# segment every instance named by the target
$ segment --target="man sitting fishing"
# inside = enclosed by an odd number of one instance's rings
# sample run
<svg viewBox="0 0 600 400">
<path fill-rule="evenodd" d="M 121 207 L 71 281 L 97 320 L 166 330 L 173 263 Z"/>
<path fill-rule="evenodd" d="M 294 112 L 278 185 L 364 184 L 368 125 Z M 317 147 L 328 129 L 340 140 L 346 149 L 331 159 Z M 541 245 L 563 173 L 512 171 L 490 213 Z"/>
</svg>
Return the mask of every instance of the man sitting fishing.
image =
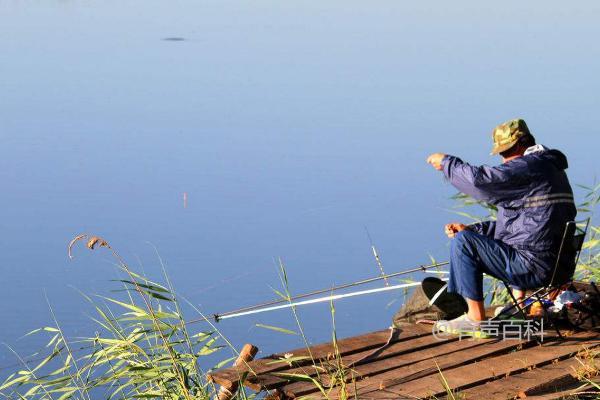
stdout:
<svg viewBox="0 0 600 400">
<path fill-rule="evenodd" d="M 465 225 L 457 222 L 445 225 L 445 232 L 452 240 L 450 253 L 450 275 L 448 283 L 448 292 L 458 293 L 464 297 L 468 305 L 468 313 L 451 321 L 439 322 L 439 330 L 456 334 L 466 328 L 478 328 L 480 321 L 485 319 L 483 296 L 483 273 L 510 283 L 516 299 L 524 298 L 524 290 L 541 287 L 549 283 L 566 223 L 574 219 L 576 215 L 573 193 L 565 171 L 568 165 L 565 155 L 557 150 L 552 150 L 537 144 L 523 119 L 513 119 L 494 128 L 492 156 L 498 154 L 503 158 L 500 166 L 473 166 L 454 156 L 438 153 L 431 154 L 426 161 L 436 169 L 443 172 L 448 181 L 462 193 L 498 207 L 497 220 Z"/>
</svg>

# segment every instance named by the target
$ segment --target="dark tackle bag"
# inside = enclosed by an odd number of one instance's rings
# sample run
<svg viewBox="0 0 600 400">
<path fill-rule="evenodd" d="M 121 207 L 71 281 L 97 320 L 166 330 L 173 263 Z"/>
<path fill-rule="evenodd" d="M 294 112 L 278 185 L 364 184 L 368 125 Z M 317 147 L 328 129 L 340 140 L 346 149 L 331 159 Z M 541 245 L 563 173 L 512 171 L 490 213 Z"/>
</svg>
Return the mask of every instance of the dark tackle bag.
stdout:
<svg viewBox="0 0 600 400">
<path fill-rule="evenodd" d="M 393 317 L 393 326 L 398 327 L 405 323 L 413 323 L 419 320 L 448 320 L 456 318 L 466 313 L 468 309 L 466 302 L 463 297 L 455 293 L 448 293 L 446 289 L 447 284 L 440 279 L 433 277 L 428 277 L 422 281 L 421 285 L 416 287 L 413 294 Z"/>
</svg>

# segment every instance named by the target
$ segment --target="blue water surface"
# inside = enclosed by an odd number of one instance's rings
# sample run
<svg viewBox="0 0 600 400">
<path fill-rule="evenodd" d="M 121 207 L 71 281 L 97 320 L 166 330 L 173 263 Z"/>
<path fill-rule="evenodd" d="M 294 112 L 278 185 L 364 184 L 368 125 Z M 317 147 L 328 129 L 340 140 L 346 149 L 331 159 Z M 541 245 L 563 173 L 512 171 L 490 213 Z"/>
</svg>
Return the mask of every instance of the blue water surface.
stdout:
<svg viewBox="0 0 600 400">
<path fill-rule="evenodd" d="M 282 289 L 276 270 L 279 257 L 285 263 L 293 294 L 377 275 L 365 226 L 378 247 L 387 273 L 446 256 L 448 242 L 441 227 L 449 221 L 467 221 L 451 212 L 453 188 L 424 162 L 429 153 L 439 151 L 459 155 L 475 163 L 499 163 L 490 155 L 492 127 L 512 117 L 524 117 L 540 143 L 563 150 L 570 157 L 569 175 L 574 183 L 592 184 L 598 172 L 600 67 L 600 3 L 592 1 L 569 3 L 554 1 L 455 2 L 277 1 L 63 1 L 0 1 L 0 229 L 0 296 L 1 312 L 0 339 L 22 355 L 30 354 L 43 344 L 40 338 L 17 339 L 27 331 L 53 323 L 49 307 L 70 337 L 94 336 L 93 309 L 77 291 L 112 296 L 118 274 L 106 250 L 91 252 L 78 244 L 71 262 L 66 255 L 67 243 L 79 233 L 104 236 L 135 270 L 163 283 L 158 252 L 179 295 L 204 312 L 213 313 L 276 298 L 271 288 Z M 300 338 L 256 327 L 257 322 L 297 330 L 289 309 L 220 322 L 219 327 L 238 349 L 245 342 L 255 343 L 264 354 L 301 346 Z M 339 337 L 385 328 L 404 296 L 397 292 L 337 301 L 336 326 Z M 311 342 L 330 340 L 332 322 L 328 303 L 298 309 L 306 334 Z M 0 366 L 15 362 L 11 351 L 0 348 Z M 185 307 L 189 319 L 198 317 L 189 305 Z"/>
</svg>

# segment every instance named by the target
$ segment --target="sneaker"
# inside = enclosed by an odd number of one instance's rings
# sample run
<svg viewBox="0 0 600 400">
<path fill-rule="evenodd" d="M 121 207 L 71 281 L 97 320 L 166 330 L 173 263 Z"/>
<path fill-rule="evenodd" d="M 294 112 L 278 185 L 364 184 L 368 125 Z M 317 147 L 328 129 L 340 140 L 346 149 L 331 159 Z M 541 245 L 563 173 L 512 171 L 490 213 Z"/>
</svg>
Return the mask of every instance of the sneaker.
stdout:
<svg viewBox="0 0 600 400">
<path fill-rule="evenodd" d="M 436 322 L 434 329 L 439 332 L 443 332 L 448 334 L 461 336 L 467 336 L 475 338 L 489 338 L 490 336 L 481 330 L 481 321 L 474 321 L 468 318 L 467 314 L 462 315 L 462 316 L 449 321 L 442 320 Z"/>
</svg>

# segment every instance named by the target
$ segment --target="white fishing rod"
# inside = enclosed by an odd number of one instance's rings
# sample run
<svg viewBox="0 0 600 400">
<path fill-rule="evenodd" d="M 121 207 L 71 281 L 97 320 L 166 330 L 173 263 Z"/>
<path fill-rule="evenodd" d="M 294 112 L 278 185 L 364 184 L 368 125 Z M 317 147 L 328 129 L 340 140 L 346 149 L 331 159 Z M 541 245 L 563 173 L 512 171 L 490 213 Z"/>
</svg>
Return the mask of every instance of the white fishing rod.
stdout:
<svg viewBox="0 0 600 400">
<path fill-rule="evenodd" d="M 311 299 L 310 302 L 297 302 L 299 300 L 315 296 L 321 294 L 330 293 L 344 289 L 388 279 L 404 275 L 421 272 L 425 272 L 447 266 L 450 262 L 433 262 L 432 264 L 426 265 L 420 265 L 407 270 L 382 275 L 358 281 L 322 289 L 285 298 L 283 298 L 240 308 L 233 310 L 187 321 L 187 323 L 205 322 L 209 320 L 218 321 L 225 319 L 231 318 L 231 315 L 239 316 L 255 314 L 257 310 L 267 309 L 272 310 L 282 308 L 288 308 L 296 305 L 313 304 L 317 299 Z M 383 289 L 372 289 L 365 291 L 356 292 L 356 296 L 364 294 L 377 293 L 375 292 L 398 289 L 398 285 L 393 286 L 387 286 Z M 342 294 L 340 298 L 349 297 L 354 297 L 353 293 Z M 323 301 L 329 301 L 331 296 L 327 296 Z M 410 284 L 409 285 L 416 286 L 416 284 Z"/>
<path fill-rule="evenodd" d="M 243 312 L 241 312 L 219 316 L 215 315 L 217 321 L 249 315 L 272 311 L 282 309 L 306 305 L 337 300 L 341 299 L 369 294 L 382 292 L 417 286 L 421 284 L 421 282 L 414 282 L 410 283 L 388 286 L 381 288 L 371 289 L 336 295 L 332 295 L 313 299 L 296 302 L 288 302 L 290 303 L 274 306 L 261 308 Z"/>
</svg>

